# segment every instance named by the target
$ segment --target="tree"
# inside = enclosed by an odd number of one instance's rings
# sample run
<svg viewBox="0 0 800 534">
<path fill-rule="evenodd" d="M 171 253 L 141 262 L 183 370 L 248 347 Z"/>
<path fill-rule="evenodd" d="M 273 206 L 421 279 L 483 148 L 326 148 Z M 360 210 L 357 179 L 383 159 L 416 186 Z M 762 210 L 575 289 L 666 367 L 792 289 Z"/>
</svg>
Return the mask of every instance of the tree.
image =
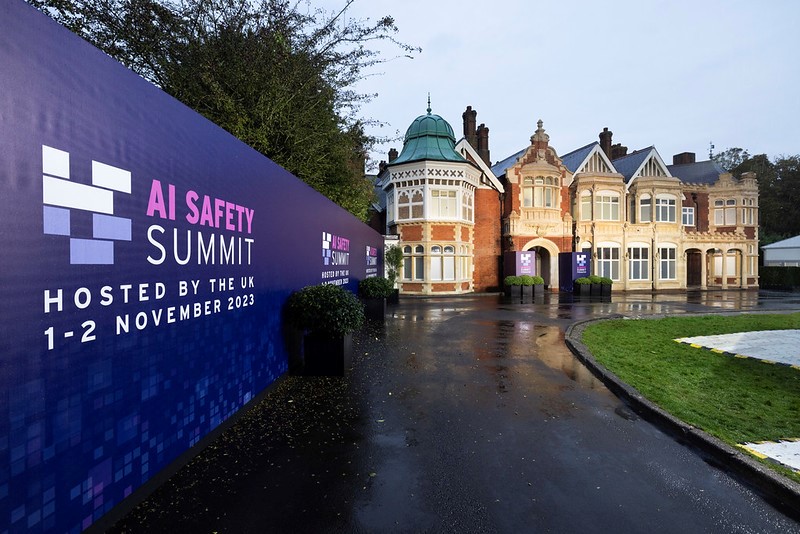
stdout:
<svg viewBox="0 0 800 534">
<path fill-rule="evenodd" d="M 747 158 L 731 170 L 732 174 L 739 176 L 745 172 L 756 172 L 759 191 L 759 220 L 761 245 L 800 234 L 800 156 L 779 156 L 772 162 L 764 153 Z"/>
<path fill-rule="evenodd" d="M 391 41 L 405 54 L 419 50 L 395 40 L 397 29 L 391 16 L 372 22 L 345 18 L 354 0 L 345 0 L 341 10 L 331 13 L 312 9 L 307 2 L 280 0 L 31 0 L 30 2 L 125 65 L 258 150 L 364 221 L 374 196 L 373 184 L 363 176 L 366 154 L 377 139 L 364 133 L 367 122 L 358 116 L 359 106 L 375 95 L 360 94 L 352 88 L 369 68 L 385 60 L 367 46 L 377 41 Z"/>
<path fill-rule="evenodd" d="M 750 158 L 748 151 L 737 147 L 738 148 L 729 148 L 722 152 L 712 156 L 712 160 L 719 164 L 724 170 L 728 172 L 740 165 L 746 160 Z"/>
</svg>

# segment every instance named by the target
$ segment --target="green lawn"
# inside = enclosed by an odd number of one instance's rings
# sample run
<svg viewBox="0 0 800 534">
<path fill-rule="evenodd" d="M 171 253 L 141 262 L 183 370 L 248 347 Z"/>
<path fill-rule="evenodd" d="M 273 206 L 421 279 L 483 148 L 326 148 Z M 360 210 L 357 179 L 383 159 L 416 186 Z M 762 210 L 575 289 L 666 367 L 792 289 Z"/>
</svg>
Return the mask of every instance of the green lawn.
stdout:
<svg viewBox="0 0 800 534">
<path fill-rule="evenodd" d="M 800 438 L 800 370 L 788 366 L 767 364 L 751 358 L 740 359 L 675 342 L 675 338 L 765 330 L 800 329 L 800 312 L 795 314 L 686 317 L 604 321 L 590 325 L 583 333 L 583 340 L 596 360 L 655 403 L 678 418 L 711 434 L 732 445 L 745 442 Z M 784 469 L 779 470 L 799 482 L 800 475 Z"/>
</svg>

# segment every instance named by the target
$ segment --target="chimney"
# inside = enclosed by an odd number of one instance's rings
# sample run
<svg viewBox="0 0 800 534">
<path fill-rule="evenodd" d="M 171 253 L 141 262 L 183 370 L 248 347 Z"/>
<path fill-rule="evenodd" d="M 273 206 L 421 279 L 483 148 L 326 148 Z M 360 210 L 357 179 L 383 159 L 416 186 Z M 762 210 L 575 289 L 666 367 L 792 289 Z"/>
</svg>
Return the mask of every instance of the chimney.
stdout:
<svg viewBox="0 0 800 534">
<path fill-rule="evenodd" d="M 609 159 L 613 159 L 612 156 L 612 132 L 608 130 L 605 126 L 603 130 L 599 135 L 600 142 L 600 146 L 603 151 Z"/>
<path fill-rule="evenodd" d="M 677 154 L 673 156 L 673 165 L 678 165 L 691 164 L 696 162 L 696 157 L 695 153 L 689 152 L 682 152 L 684 153 Z"/>
<path fill-rule="evenodd" d="M 477 145 L 476 150 L 478 154 L 487 165 L 491 165 L 490 161 L 489 142 L 489 128 L 482 123 L 477 129 Z"/>
<path fill-rule="evenodd" d="M 466 111 L 462 114 L 463 122 L 463 130 L 464 136 L 471 146 L 477 150 L 478 142 L 476 132 L 476 117 L 477 113 L 471 106 L 467 106 Z"/>
<path fill-rule="evenodd" d="M 610 158 L 612 161 L 622 157 L 626 156 L 628 148 L 625 146 L 623 146 L 619 143 L 618 143 L 611 146 L 611 151 Z"/>
<path fill-rule="evenodd" d="M 387 168 L 387 162 L 385 161 L 380 161 L 379 164 L 378 169 L 378 173 L 379 175 L 383 173 Z"/>
<path fill-rule="evenodd" d="M 391 148 L 388 153 L 389 163 L 393 162 L 398 157 L 398 153 L 396 149 L 395 148 Z"/>
</svg>

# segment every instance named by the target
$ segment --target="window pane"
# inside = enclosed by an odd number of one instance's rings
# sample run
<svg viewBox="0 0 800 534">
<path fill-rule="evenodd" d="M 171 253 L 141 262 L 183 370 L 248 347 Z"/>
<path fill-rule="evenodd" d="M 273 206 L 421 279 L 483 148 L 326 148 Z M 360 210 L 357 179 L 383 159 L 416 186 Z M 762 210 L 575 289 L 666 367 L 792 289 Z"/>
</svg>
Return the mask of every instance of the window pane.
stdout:
<svg viewBox="0 0 800 534">
<path fill-rule="evenodd" d="M 419 256 L 414 258 L 415 260 L 415 267 L 414 278 L 417 280 L 424 280 L 424 257 Z"/>
<path fill-rule="evenodd" d="M 403 260 L 403 280 L 412 280 L 412 257 L 405 257 Z"/>
<path fill-rule="evenodd" d="M 446 256 L 443 258 L 444 262 L 444 280 L 455 280 L 455 256 Z"/>
<path fill-rule="evenodd" d="M 441 257 L 432 257 L 430 265 L 431 270 L 430 271 L 430 276 L 431 280 L 442 280 L 442 261 Z"/>
</svg>

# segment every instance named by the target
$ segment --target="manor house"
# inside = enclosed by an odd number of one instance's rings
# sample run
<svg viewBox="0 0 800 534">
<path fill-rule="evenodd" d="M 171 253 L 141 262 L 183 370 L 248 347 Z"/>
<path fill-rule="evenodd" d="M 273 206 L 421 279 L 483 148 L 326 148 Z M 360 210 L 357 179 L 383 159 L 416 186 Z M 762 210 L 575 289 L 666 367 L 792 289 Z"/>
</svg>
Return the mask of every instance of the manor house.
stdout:
<svg viewBox="0 0 800 534">
<path fill-rule="evenodd" d="M 614 290 L 675 290 L 691 288 L 746 288 L 758 286 L 758 189 L 754 172 L 735 178 L 712 161 L 696 161 L 694 153 L 677 154 L 668 166 L 653 146 L 629 153 L 622 144 L 612 144 L 612 132 L 604 128 L 598 140 L 559 156 L 540 120 L 527 146 L 492 165 L 486 125 L 476 126 L 476 111 L 468 106 L 463 114 L 463 137 L 457 141 L 450 123 L 428 110 L 409 125 L 400 154 L 392 148 L 376 179 L 380 198 L 376 228 L 388 236 L 397 236 L 404 255 L 399 291 L 405 294 L 455 294 L 498 290 L 502 286 L 504 252 L 535 250 L 535 271 L 552 290 L 559 287 L 558 253 L 584 250 L 592 256 L 592 273 L 612 278 Z"/>
</svg>

